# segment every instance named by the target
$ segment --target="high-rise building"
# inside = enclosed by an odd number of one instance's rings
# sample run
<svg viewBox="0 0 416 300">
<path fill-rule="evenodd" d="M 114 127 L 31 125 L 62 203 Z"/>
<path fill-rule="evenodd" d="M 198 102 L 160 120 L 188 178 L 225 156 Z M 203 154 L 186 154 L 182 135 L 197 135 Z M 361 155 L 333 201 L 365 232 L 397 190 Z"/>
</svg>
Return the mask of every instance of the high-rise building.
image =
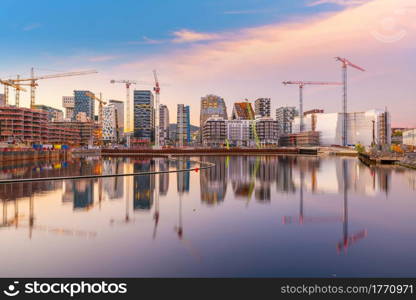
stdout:
<svg viewBox="0 0 416 300">
<path fill-rule="evenodd" d="M 216 116 L 220 117 L 224 119 L 228 119 L 227 111 L 224 99 L 216 95 L 211 94 L 201 98 L 200 124 L 201 129 L 205 123 L 205 122 L 209 117 Z"/>
<path fill-rule="evenodd" d="M 278 131 L 279 135 L 288 134 L 292 133 L 292 124 L 294 117 L 298 115 L 298 110 L 294 107 L 281 107 L 276 110 L 276 118 L 278 129 Z"/>
<path fill-rule="evenodd" d="M 259 99 L 255 100 L 255 114 L 256 116 L 265 117 L 270 117 L 270 105 L 271 99 L 269 98 L 257 98 Z"/>
<path fill-rule="evenodd" d="M 5 106 L 5 99 L 4 94 L 0 94 L 0 106 Z"/>
<path fill-rule="evenodd" d="M 212 116 L 207 119 L 204 124 L 202 128 L 202 141 L 204 146 L 215 147 L 219 147 L 224 145 L 227 138 L 227 120 L 221 117 L 217 116 Z"/>
<path fill-rule="evenodd" d="M 121 138 L 124 132 L 124 102 L 122 101 L 110 99 L 109 102 L 109 104 L 111 104 L 115 106 L 117 114 L 117 118 L 118 132 L 120 138 Z"/>
<path fill-rule="evenodd" d="M 159 108 L 159 127 L 160 141 L 160 145 L 163 146 L 167 145 L 169 138 L 169 111 L 167 106 L 162 104 L 161 104 Z"/>
<path fill-rule="evenodd" d="M 250 102 L 241 102 L 239 103 L 234 103 L 231 119 L 234 120 L 253 120 L 255 115 L 254 116 L 254 111 Z"/>
<path fill-rule="evenodd" d="M 74 112 L 72 118 L 72 120 L 76 120 L 77 116 L 78 113 L 83 112 L 85 113 L 87 118 L 92 121 L 94 120 L 94 110 L 95 106 L 94 104 L 94 100 L 90 98 L 87 94 L 90 91 L 79 91 L 75 90 L 74 93 Z"/>
<path fill-rule="evenodd" d="M 113 104 L 108 104 L 110 105 L 106 105 L 103 109 L 103 114 L 102 133 L 103 141 L 108 142 L 116 142 L 118 138 L 118 133 L 116 129 L 117 123 L 116 124 L 117 114 L 117 110 L 115 105 Z"/>
<path fill-rule="evenodd" d="M 183 104 L 178 104 L 177 107 L 177 137 L 178 145 L 180 146 L 187 145 L 189 144 L 191 140 L 190 125 L 190 107 Z"/>
<path fill-rule="evenodd" d="M 154 96 L 150 90 L 135 90 L 134 93 L 134 137 L 138 139 L 143 140 L 150 142 L 154 141 L 154 120 L 155 122 L 154 113 Z"/>
<path fill-rule="evenodd" d="M 74 111 L 75 101 L 74 96 L 63 96 L 62 99 L 62 105 L 65 109 L 65 118 L 68 119 L 74 119 Z"/>
</svg>

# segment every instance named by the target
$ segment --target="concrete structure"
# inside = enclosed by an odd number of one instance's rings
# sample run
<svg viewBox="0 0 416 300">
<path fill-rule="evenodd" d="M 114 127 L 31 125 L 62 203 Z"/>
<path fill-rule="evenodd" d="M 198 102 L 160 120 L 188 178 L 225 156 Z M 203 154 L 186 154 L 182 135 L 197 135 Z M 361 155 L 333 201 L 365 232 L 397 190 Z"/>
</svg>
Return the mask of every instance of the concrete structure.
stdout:
<svg viewBox="0 0 416 300">
<path fill-rule="evenodd" d="M 92 145 L 100 139 L 100 135 L 101 129 L 99 124 L 91 122 L 66 121 L 59 122 L 52 122 L 51 124 L 67 129 L 75 129 L 78 133 L 78 138 L 80 146 Z"/>
<path fill-rule="evenodd" d="M 263 117 L 255 120 L 256 124 L 256 129 L 257 135 L 260 141 L 260 144 L 265 145 L 277 145 L 278 143 L 278 131 L 277 120 L 276 122 L 273 118 L 267 117 Z"/>
<path fill-rule="evenodd" d="M 108 104 L 110 105 L 106 105 L 103 109 L 103 114 L 102 133 L 103 141 L 106 142 L 113 142 L 111 143 L 117 142 L 118 138 L 117 123 L 117 109 L 115 105 L 113 104 Z"/>
<path fill-rule="evenodd" d="M 150 90 L 135 90 L 134 93 L 134 137 L 139 140 L 150 142 L 154 141 L 154 127 L 155 123 L 154 112 L 154 96 Z"/>
<path fill-rule="evenodd" d="M 76 145 L 80 143 L 80 132 L 75 128 L 69 128 L 53 122 L 49 122 L 48 117 L 48 113 L 42 110 L 23 108 L 9 106 L 0 108 L 0 140 L 21 143 L 31 144 L 35 143 L 39 144 L 44 143 L 64 144 Z"/>
<path fill-rule="evenodd" d="M 404 131 L 403 132 L 403 144 L 409 146 L 416 146 L 416 129 L 412 129 Z"/>
<path fill-rule="evenodd" d="M 270 112 L 271 106 L 270 101 L 271 103 L 271 99 L 269 98 L 257 98 L 259 99 L 255 100 L 255 114 L 256 116 L 265 117 L 269 117 L 271 116 Z"/>
<path fill-rule="evenodd" d="M 211 94 L 201 98 L 200 122 L 200 127 L 204 127 L 203 126 L 205 122 L 209 117 L 216 116 L 221 117 L 226 120 L 228 117 L 226 105 L 224 99 L 216 95 Z"/>
<path fill-rule="evenodd" d="M 252 120 L 228 120 L 226 124 L 227 124 L 227 138 L 230 145 L 238 147 L 246 146 L 250 146 L 252 143 Z"/>
<path fill-rule="evenodd" d="M 76 120 L 78 113 L 83 112 L 85 113 L 87 118 L 92 121 L 93 119 L 94 121 L 94 115 L 95 105 L 94 100 L 87 96 L 86 93 L 91 91 L 79 91 L 75 90 L 74 93 L 74 112 L 72 118 L 72 120 Z"/>
<path fill-rule="evenodd" d="M 65 118 L 69 119 L 73 119 L 74 118 L 74 114 L 75 100 L 74 96 L 63 96 L 62 99 L 62 105 L 65 109 Z"/>
<path fill-rule="evenodd" d="M 159 107 L 159 122 L 160 146 L 164 146 L 168 144 L 169 142 L 169 115 L 169 111 L 167 106 L 162 104 Z"/>
<path fill-rule="evenodd" d="M 224 145 L 227 138 L 227 122 L 224 118 L 217 116 L 212 116 L 206 120 L 202 129 L 202 140 L 204 146 L 213 147 L 220 147 Z"/>
<path fill-rule="evenodd" d="M 281 107 L 276 110 L 276 118 L 278 129 L 279 136 L 280 135 L 288 134 L 292 133 L 292 122 L 295 116 L 299 115 L 298 114 L 296 107 Z"/>
<path fill-rule="evenodd" d="M 234 120 L 250 120 L 254 119 L 255 113 L 254 115 L 254 111 L 250 102 L 242 102 L 238 103 L 234 103 L 231 119 Z"/>
<path fill-rule="evenodd" d="M 116 109 L 117 115 L 117 121 L 119 132 L 118 132 L 120 139 L 123 135 L 124 131 L 124 102 L 122 101 L 111 99 L 107 102 L 110 104 L 114 105 Z"/>
<path fill-rule="evenodd" d="M 5 106 L 5 99 L 4 94 L 0 94 L 0 107 L 3 106 Z"/>
<path fill-rule="evenodd" d="M 348 129 L 347 144 L 350 145 L 361 144 L 365 146 L 370 146 L 373 142 L 378 145 L 391 144 L 391 132 L 390 117 L 388 112 L 376 109 L 363 112 L 355 112 L 347 113 L 347 123 Z M 342 123 L 343 121 L 341 113 L 314 113 L 304 116 L 304 131 L 315 131 L 320 132 L 320 144 L 324 146 L 337 145 L 342 145 Z M 294 132 L 298 134 L 300 125 L 300 117 L 295 117 L 293 124 Z"/>
<path fill-rule="evenodd" d="M 33 108 L 37 109 L 42 110 L 48 113 L 48 120 L 51 121 L 62 121 L 63 119 L 63 114 L 62 110 L 49 106 L 45 105 L 35 105 L 35 107 Z"/>
<path fill-rule="evenodd" d="M 183 104 L 178 104 L 177 107 L 177 137 L 178 145 L 181 146 L 185 145 L 189 145 L 191 141 L 190 122 L 190 107 Z"/>
</svg>

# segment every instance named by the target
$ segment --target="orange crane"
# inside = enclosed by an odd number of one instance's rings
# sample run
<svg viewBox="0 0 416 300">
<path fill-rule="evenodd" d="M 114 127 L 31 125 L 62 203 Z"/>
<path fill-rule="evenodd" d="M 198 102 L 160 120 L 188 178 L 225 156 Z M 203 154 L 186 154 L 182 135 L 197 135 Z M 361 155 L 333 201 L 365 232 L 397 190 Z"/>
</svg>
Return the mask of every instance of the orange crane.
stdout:
<svg viewBox="0 0 416 300">
<path fill-rule="evenodd" d="M 342 138 L 342 142 L 343 146 L 347 146 L 347 133 L 348 135 L 347 128 L 347 67 L 349 66 L 354 68 L 363 72 L 366 70 L 350 62 L 348 59 L 339 57 L 335 57 L 336 60 L 341 62 L 342 63 L 342 67 L 343 89 L 343 117 Z"/>
<path fill-rule="evenodd" d="M 53 74 L 35 77 L 34 74 L 34 68 L 31 68 L 31 77 L 27 78 L 9 79 L 8 82 L 19 85 L 23 82 L 30 82 L 26 85 L 29 85 L 31 87 L 30 96 L 30 107 L 33 109 L 35 105 L 35 92 L 36 88 L 38 85 L 37 81 L 40 80 L 57 78 L 73 76 L 85 75 L 89 74 L 98 73 L 96 70 L 80 71 L 76 72 L 72 72 Z M 19 96 L 17 96 L 18 100 Z"/>
<path fill-rule="evenodd" d="M 102 100 L 102 95 L 100 92 L 100 96 L 99 98 L 95 96 L 96 95 L 90 92 L 86 92 L 86 96 L 87 96 L 92 99 L 97 101 L 99 104 L 99 121 L 98 119 L 99 124 L 102 124 L 103 116 L 103 105 L 104 105 L 108 104 L 106 102 Z"/>
<path fill-rule="evenodd" d="M 8 105 L 9 89 L 7 88 L 12 87 L 16 90 L 16 94 L 19 91 L 26 91 L 26 89 L 22 88 L 21 85 L 18 85 L 11 82 L 7 80 L 8 81 L 4 81 L 0 79 L 0 84 L 3 84 L 4 86 L 4 105 L 6 106 Z"/>
<path fill-rule="evenodd" d="M 133 80 L 112 80 L 109 82 L 113 84 L 116 83 L 121 83 L 125 84 L 126 88 L 126 125 L 125 132 L 129 132 L 131 131 L 130 118 L 130 86 L 134 84 L 138 84 L 138 82 Z"/>
<path fill-rule="evenodd" d="M 305 85 L 341 85 L 341 83 L 335 82 L 328 82 L 308 81 L 284 81 L 283 84 L 286 85 L 298 85 L 299 89 L 299 106 L 300 126 L 300 132 L 304 132 L 304 123 L 303 104 L 303 89 Z"/>
</svg>

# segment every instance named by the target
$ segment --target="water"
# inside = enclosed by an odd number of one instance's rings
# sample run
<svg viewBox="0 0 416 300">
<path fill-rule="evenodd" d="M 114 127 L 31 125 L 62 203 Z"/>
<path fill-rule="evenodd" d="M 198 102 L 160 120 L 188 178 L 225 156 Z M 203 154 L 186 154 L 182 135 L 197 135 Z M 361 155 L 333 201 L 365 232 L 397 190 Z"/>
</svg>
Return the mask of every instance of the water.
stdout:
<svg viewBox="0 0 416 300">
<path fill-rule="evenodd" d="M 107 277 L 214 276 L 340 277 L 347 276 L 416 276 L 416 270 L 414 230 L 416 226 L 416 171 L 397 167 L 369 168 L 354 158 L 276 156 L 248 157 L 206 157 L 200 159 L 216 163 L 214 168 L 197 172 L 173 173 L 160 175 L 0 185 L 1 217 L 0 277 L 75 276 Z M 196 165 L 188 161 L 176 162 L 163 160 L 115 158 L 106 160 L 90 158 L 63 163 L 27 165 L 0 169 L 0 178 L 13 178 L 121 173 L 154 170 L 158 164 L 164 170 L 190 167 Z"/>
</svg>

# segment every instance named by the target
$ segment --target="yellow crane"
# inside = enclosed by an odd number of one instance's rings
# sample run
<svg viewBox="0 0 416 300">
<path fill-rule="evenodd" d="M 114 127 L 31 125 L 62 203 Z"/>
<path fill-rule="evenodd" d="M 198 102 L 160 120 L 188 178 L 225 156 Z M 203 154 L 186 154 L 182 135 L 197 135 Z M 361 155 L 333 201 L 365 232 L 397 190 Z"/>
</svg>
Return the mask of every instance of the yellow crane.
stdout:
<svg viewBox="0 0 416 300">
<path fill-rule="evenodd" d="M 54 74 L 34 77 L 34 68 L 31 68 L 31 77 L 29 78 L 24 78 L 10 79 L 6 81 L 15 85 L 21 85 L 21 83 L 29 82 L 26 84 L 29 85 L 31 89 L 30 92 L 30 107 L 33 109 L 35 106 L 35 92 L 36 88 L 38 85 L 37 80 L 51 79 L 64 77 L 75 76 L 86 75 L 88 74 L 99 73 L 95 70 L 82 71 L 74 72 L 70 72 Z M 17 89 L 16 92 L 20 91 L 21 90 Z M 20 97 L 16 95 L 17 99 Z"/>
<path fill-rule="evenodd" d="M 3 84 L 4 86 L 4 105 L 6 106 L 8 105 L 9 87 L 11 87 L 15 89 L 16 91 L 16 93 L 22 91 L 26 91 L 26 89 L 22 88 L 21 85 L 15 84 L 11 82 L 2 80 L 0 78 L 0 84 Z"/>
</svg>

